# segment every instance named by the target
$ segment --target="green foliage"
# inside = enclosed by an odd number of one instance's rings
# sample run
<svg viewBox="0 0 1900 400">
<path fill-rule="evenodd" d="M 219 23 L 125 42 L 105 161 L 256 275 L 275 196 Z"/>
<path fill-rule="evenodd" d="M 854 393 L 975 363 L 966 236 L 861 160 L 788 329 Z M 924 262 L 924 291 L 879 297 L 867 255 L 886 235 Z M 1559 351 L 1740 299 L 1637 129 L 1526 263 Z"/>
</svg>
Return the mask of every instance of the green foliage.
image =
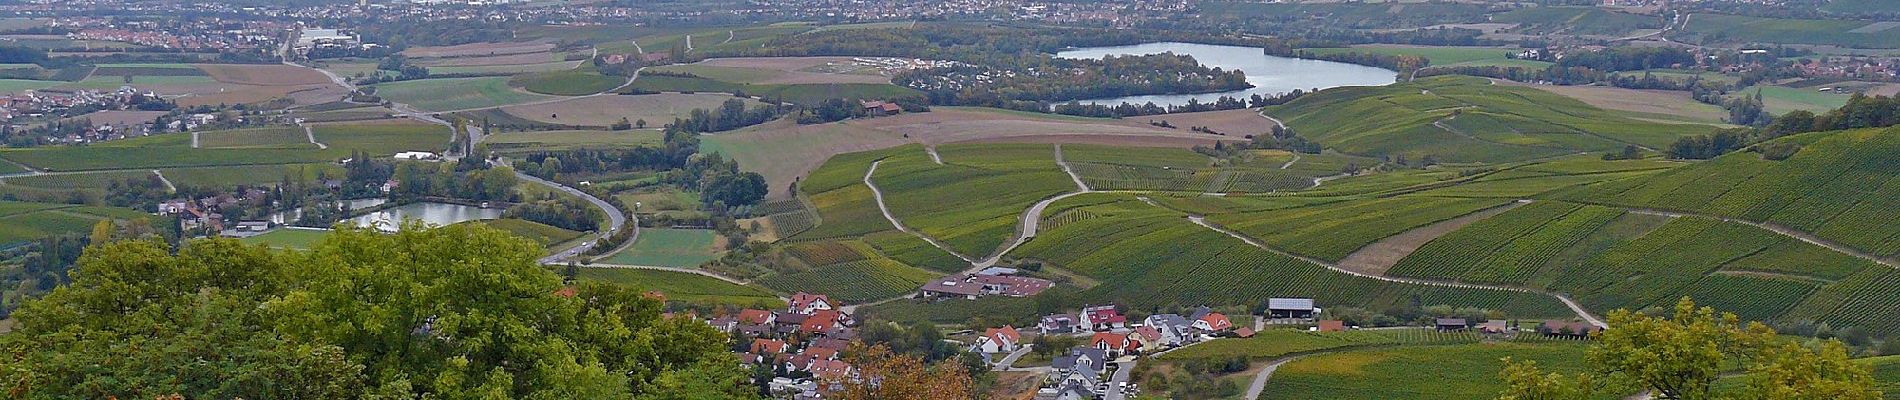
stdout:
<svg viewBox="0 0 1900 400">
<path fill-rule="evenodd" d="M 544 398 L 625 396 L 667 392 L 688 385 L 677 376 L 688 369 L 717 385 L 699 386 L 707 397 L 734 398 L 754 396 L 725 350 L 727 337 L 694 320 L 661 318 L 659 303 L 613 286 L 582 284 L 573 298 L 557 295 L 561 279 L 533 263 L 541 246 L 491 229 L 467 226 L 432 229 L 411 225 L 394 235 L 345 227 L 304 253 L 273 252 L 220 239 L 193 241 L 174 256 L 158 241 L 127 241 L 96 247 L 83 256 L 72 284 L 28 304 L 17 314 L 18 330 L 0 338 L 10 391 L 32 398 L 112 396 L 145 397 L 178 392 L 207 397 L 286 398 L 403 398 L 419 396 Z"/>
</svg>

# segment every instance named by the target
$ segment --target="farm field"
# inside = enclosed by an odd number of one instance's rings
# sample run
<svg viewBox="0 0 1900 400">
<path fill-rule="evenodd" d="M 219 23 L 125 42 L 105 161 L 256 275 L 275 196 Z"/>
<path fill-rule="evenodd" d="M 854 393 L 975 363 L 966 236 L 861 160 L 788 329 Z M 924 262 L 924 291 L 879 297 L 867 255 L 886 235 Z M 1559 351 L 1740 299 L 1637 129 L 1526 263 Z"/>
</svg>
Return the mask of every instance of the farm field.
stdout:
<svg viewBox="0 0 1900 400">
<path fill-rule="evenodd" d="M 657 128 L 671 122 L 676 118 L 686 118 L 694 109 L 716 109 L 725 101 L 736 97 L 717 94 L 668 94 L 594 96 L 554 102 L 503 107 L 501 110 L 517 117 L 542 123 L 587 126 L 607 127 L 624 119 L 630 122 L 645 120 L 649 128 Z M 742 99 L 748 108 L 761 103 L 750 99 Z"/>
<path fill-rule="evenodd" d="M 1417 346 L 1358 350 L 1309 356 L 1281 366 L 1267 383 L 1262 399 L 1303 399 L 1329 397 L 1398 399 L 1491 398 L 1504 391 L 1507 386 L 1496 377 L 1505 364 L 1499 360 L 1507 356 L 1519 361 L 1531 361 L 1551 372 L 1575 373 L 1585 370 L 1575 361 L 1583 359 L 1586 347 L 1580 344 L 1559 342 L 1538 344 L 1510 343 L 1494 343 L 1441 346 Z"/>
<path fill-rule="evenodd" d="M 1360 346 L 1397 343 L 1386 337 L 1366 331 L 1336 332 L 1311 332 L 1303 330 L 1281 329 L 1270 329 L 1256 333 L 1252 338 L 1234 338 L 1220 339 L 1194 345 L 1164 354 L 1160 359 L 1168 360 L 1210 359 L 1223 357 L 1244 356 L 1252 360 L 1267 360 L 1291 354 Z"/>
<path fill-rule="evenodd" d="M 159 170 L 165 177 L 176 185 L 224 188 L 240 185 L 272 185 L 282 183 L 287 179 L 303 182 L 315 182 L 322 173 L 328 173 L 332 176 L 342 176 L 343 170 L 339 165 L 327 163 L 303 164 L 224 166 L 187 168 L 168 168 Z"/>
<path fill-rule="evenodd" d="M 886 159 L 872 178 L 883 192 L 892 213 L 907 225 L 931 237 L 941 240 L 961 254 L 973 258 L 981 258 L 998 251 L 998 247 L 1014 236 L 1018 218 L 1024 210 L 1041 199 L 1078 189 L 1055 162 L 1053 145 L 945 145 L 938 148 L 943 164 L 938 164 L 922 151 L 898 152 Z M 989 193 L 983 202 L 942 201 L 972 193 Z"/>
<path fill-rule="evenodd" d="M 410 57 L 452 57 L 485 56 L 531 53 L 544 53 L 555 49 L 555 44 L 550 42 L 536 41 L 524 42 L 484 42 L 447 46 L 419 46 L 406 49 L 401 54 Z"/>
<path fill-rule="evenodd" d="M 258 244 L 278 249 L 297 250 L 307 250 L 328 236 L 331 231 L 322 229 L 286 228 L 277 228 L 263 234 L 237 239 L 241 242 L 248 244 Z"/>
<path fill-rule="evenodd" d="M 329 152 L 339 152 L 346 156 L 351 150 L 360 150 L 375 156 L 386 156 L 406 151 L 425 151 L 438 153 L 448 148 L 450 140 L 449 128 L 443 126 L 425 123 L 404 121 L 399 123 L 351 124 L 322 124 L 312 126 L 312 133 L 318 141 L 329 146 Z"/>
<path fill-rule="evenodd" d="M 617 193 L 613 195 L 629 206 L 633 206 L 638 203 L 636 212 L 687 211 L 697 210 L 700 206 L 701 199 L 698 193 L 668 188 L 656 191 L 646 190 L 636 190 Z"/>
<path fill-rule="evenodd" d="M 305 148 L 314 149 L 318 146 L 310 144 L 302 129 L 298 127 L 281 127 L 256 128 L 202 132 L 197 133 L 200 148 Z"/>
<path fill-rule="evenodd" d="M 654 131 L 644 130 L 611 131 L 573 130 L 571 131 L 543 131 L 509 132 L 495 134 L 485 137 L 482 143 L 488 146 L 491 151 L 504 154 L 519 152 L 582 149 L 628 148 L 641 146 L 656 145 L 661 142 L 661 133 Z"/>
<path fill-rule="evenodd" d="M 680 272 L 636 269 L 608 268 L 592 268 L 582 267 L 580 273 L 580 278 L 623 285 L 639 291 L 658 291 L 665 295 L 668 301 L 680 301 L 692 303 L 728 304 L 766 308 L 782 307 L 783 303 L 775 294 L 761 288 L 739 285 L 700 275 Z"/>
<path fill-rule="evenodd" d="M 316 151 L 296 149 L 190 149 L 187 142 L 186 147 L 108 147 L 104 146 L 56 147 L 0 150 L 0 158 L 50 171 L 80 171 L 122 169 L 241 165 L 305 163 L 334 161 L 331 157 Z"/>
<path fill-rule="evenodd" d="M 579 69 L 538 72 L 518 75 L 510 79 L 509 85 L 522 87 L 526 91 L 540 94 L 562 96 L 577 96 L 594 94 L 612 90 L 627 82 L 625 78 L 601 75 L 590 66 L 585 65 Z"/>
<path fill-rule="evenodd" d="M 1860 30 L 1871 23 L 1867 21 L 1840 20 L 1779 19 L 1716 14 L 1698 13 L 1692 15 L 1682 31 L 1687 35 L 1674 35 L 1704 42 L 1733 43 L 1769 43 L 1792 44 L 1833 45 L 1846 47 L 1887 49 L 1900 48 L 1900 29 Z"/>
<path fill-rule="evenodd" d="M 1509 162 L 1587 151 L 1607 151 L 1634 144 L 1655 148 L 1664 147 L 1681 135 L 1709 132 L 1712 127 L 1704 125 L 1669 124 L 1640 121 L 1569 98 L 1530 88 L 1490 84 L 1485 79 L 1468 77 L 1433 77 L 1381 87 L 1360 87 L 1331 90 L 1267 108 L 1266 113 L 1279 118 L 1303 136 L 1352 155 L 1402 155 L 1414 160 L 1430 156 L 1442 162 Z"/>
<path fill-rule="evenodd" d="M 1685 211 L 1778 224 L 1881 256 L 1900 255 L 1900 226 L 1878 223 L 1881 214 L 1900 208 L 1900 172 L 1890 168 L 1892 155 L 1900 151 L 1900 127 L 1803 134 L 1776 140 L 1803 145 L 1800 151 L 1783 161 L 1764 160 L 1756 153 L 1738 152 L 1638 179 L 1615 181 L 1563 191 L 1552 196 L 1577 201 L 1633 207 Z"/>
<path fill-rule="evenodd" d="M 814 267 L 800 271 L 784 271 L 758 279 L 761 285 L 783 292 L 802 291 L 824 293 L 841 302 L 856 303 L 898 296 L 913 292 L 924 283 L 940 275 L 934 272 L 916 268 L 885 258 L 872 258 Z"/>
<path fill-rule="evenodd" d="M 1263 212 L 1240 212 L 1208 215 L 1209 221 L 1255 238 L 1280 250 L 1336 262 L 1358 248 L 1377 240 L 1421 226 L 1510 203 L 1503 199 L 1418 197 L 1401 197 L 1366 199 Z"/>
<path fill-rule="evenodd" d="M 127 208 L 83 206 L 69 204 L 20 202 L 0 200 L 0 245 L 10 244 L 58 235 L 83 235 L 90 231 L 95 224 L 100 220 L 143 218 L 154 221 L 160 220 L 160 217 Z"/>
<path fill-rule="evenodd" d="M 1675 122 L 1711 124 L 1724 124 L 1728 112 L 1717 106 L 1696 101 L 1683 91 L 1629 89 L 1601 86 L 1549 85 L 1530 85 L 1532 87 L 1576 99 L 1595 107 L 1632 113 L 1631 117 Z"/>
<path fill-rule="evenodd" d="M 1240 193 L 1290 191 L 1312 188 L 1314 178 L 1338 174 L 1341 167 L 1349 163 L 1375 165 L 1379 161 L 1335 154 L 1300 154 L 1297 162 L 1293 153 L 1277 150 L 1254 150 L 1218 166 L 1213 158 L 1185 149 L 1149 149 L 1136 151 L 1126 148 L 1095 145 L 1064 145 L 1065 159 L 1090 188 L 1098 190 L 1151 190 L 1220 193 Z"/>
<path fill-rule="evenodd" d="M 1640 29 L 1662 29 L 1662 20 L 1655 17 L 1612 11 L 1594 7 L 1564 7 L 1546 6 L 1523 8 L 1492 15 L 1491 19 L 1496 22 L 1520 24 L 1513 31 L 1537 34 L 1559 33 L 1579 35 L 1592 35 L 1620 37 L 1629 35 Z"/>
<path fill-rule="evenodd" d="M 478 78 L 459 78 L 425 79 L 375 84 L 376 95 L 398 102 L 410 105 L 425 111 L 444 111 L 493 107 L 553 99 L 554 97 L 522 91 L 510 86 L 508 77 L 482 77 Z"/>
<path fill-rule="evenodd" d="M 609 264 L 656 266 L 694 268 L 707 261 L 714 259 L 719 249 L 719 236 L 710 230 L 694 229 L 642 229 L 638 240 L 630 247 L 605 258 L 601 262 Z"/>
<path fill-rule="evenodd" d="M 1780 86 L 1762 85 L 1756 85 L 1737 91 L 1737 95 L 1746 95 L 1751 96 L 1758 91 L 1762 94 L 1764 107 L 1768 112 L 1778 115 L 1797 110 L 1804 110 L 1820 114 L 1845 105 L 1850 97 L 1848 93 L 1821 92 L 1814 88 L 1796 88 Z"/>
<path fill-rule="evenodd" d="M 1010 254 L 1009 258 L 1038 260 L 1102 282 L 1080 294 L 1083 299 L 1115 302 L 1135 308 L 1173 304 L 1256 304 L 1270 297 L 1312 297 L 1325 306 L 1335 304 L 1374 308 L 1414 298 L 1427 305 L 1444 304 L 1502 310 L 1512 315 L 1563 316 L 1569 312 L 1554 299 L 1536 294 L 1389 283 L 1330 271 L 1318 265 L 1272 253 L 1185 220 L 1180 213 L 1152 205 L 1126 194 L 1097 193 L 1075 196 L 1057 202 L 1049 208 L 1056 215 L 1072 212 L 1081 216 L 1042 231 L 1036 238 Z"/>
</svg>

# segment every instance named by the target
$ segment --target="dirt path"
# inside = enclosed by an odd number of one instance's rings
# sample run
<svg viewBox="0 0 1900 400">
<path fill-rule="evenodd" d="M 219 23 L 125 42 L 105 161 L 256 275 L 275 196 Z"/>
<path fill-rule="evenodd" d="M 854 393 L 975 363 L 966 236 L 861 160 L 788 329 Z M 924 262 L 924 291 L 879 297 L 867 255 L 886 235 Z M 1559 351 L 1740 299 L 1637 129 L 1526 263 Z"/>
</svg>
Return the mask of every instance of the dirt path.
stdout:
<svg viewBox="0 0 1900 400">
<path fill-rule="evenodd" d="M 1284 170 L 1288 169 L 1297 162 L 1301 160 L 1301 155 L 1297 152 L 1292 152 L 1293 158 L 1282 165 L 1281 165 L 1279 169 Z"/>
<path fill-rule="evenodd" d="M 200 148 L 200 136 L 199 132 L 195 130 L 191 132 L 191 148 L 195 149 Z"/>
<path fill-rule="evenodd" d="M 158 177 L 161 182 L 163 183 L 169 192 L 177 192 L 176 186 L 170 181 L 157 169 L 154 169 L 150 171 Z"/>
<path fill-rule="evenodd" d="M 1428 242 L 1473 223 L 1529 203 L 1525 200 L 1476 212 L 1414 229 L 1382 239 L 1359 249 L 1339 261 L 1340 268 L 1371 275 L 1382 275 L 1399 261 Z"/>
<path fill-rule="evenodd" d="M 1895 268 L 1900 268 L 1900 260 L 1893 257 L 1883 257 L 1851 248 L 1817 236 L 1811 233 L 1800 231 L 1778 224 L 1752 221 L 1709 215 L 1652 209 L 1630 208 L 1629 212 L 1639 214 L 1673 217 L 1681 217 L 1688 216 L 1715 219 L 1720 221 L 1750 225 L 1812 244 L 1824 247 L 1837 252 Z"/>
<path fill-rule="evenodd" d="M 940 155 L 935 147 L 936 146 L 926 146 L 925 149 L 926 152 L 932 160 L 934 162 L 939 165 L 944 165 Z"/>
<path fill-rule="evenodd" d="M 320 150 L 329 148 L 326 144 L 317 141 L 315 137 L 312 129 L 310 126 L 300 123 L 297 125 L 301 126 L 309 142 L 319 147 Z"/>
<path fill-rule="evenodd" d="M 1072 180 L 1081 192 L 1091 192 L 1093 191 L 1079 176 L 1064 159 L 1061 144 L 1055 146 L 1055 161 Z"/>
<path fill-rule="evenodd" d="M 1252 238 L 1205 221 L 1204 217 L 1190 214 L 1187 218 L 1193 223 L 1240 240 L 1248 244 L 1269 252 L 1319 265 L 1337 272 L 1389 282 L 1433 286 L 1483 290 L 1492 290 L 1540 294 L 1554 297 L 1563 303 L 1582 319 L 1596 326 L 1607 326 L 1607 324 L 1591 314 L 1577 303 L 1562 294 L 1516 287 L 1482 285 L 1457 282 L 1410 278 L 1399 278 L 1367 274 L 1342 268 L 1332 263 L 1317 259 L 1285 252 L 1271 247 Z"/>
<path fill-rule="evenodd" d="M 729 30 L 728 33 L 729 34 L 728 38 L 718 44 L 724 45 L 723 44 L 729 43 L 735 39 L 736 35 L 736 31 L 732 30 Z"/>
</svg>

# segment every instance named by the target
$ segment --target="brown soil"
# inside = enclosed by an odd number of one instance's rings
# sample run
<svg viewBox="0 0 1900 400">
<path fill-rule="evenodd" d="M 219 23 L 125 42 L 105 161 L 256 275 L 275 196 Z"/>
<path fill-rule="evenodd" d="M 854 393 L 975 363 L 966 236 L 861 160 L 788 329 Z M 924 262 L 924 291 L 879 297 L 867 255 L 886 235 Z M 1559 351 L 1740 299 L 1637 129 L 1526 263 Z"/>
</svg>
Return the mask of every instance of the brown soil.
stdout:
<svg viewBox="0 0 1900 400">
<path fill-rule="evenodd" d="M 1521 202 L 1514 202 L 1509 204 L 1468 214 L 1463 216 L 1421 227 L 1393 236 L 1385 238 L 1364 247 L 1347 256 L 1338 263 L 1339 268 L 1371 275 L 1381 276 L 1399 261 L 1430 241 L 1466 226 L 1525 204 Z"/>
<path fill-rule="evenodd" d="M 987 397 L 991 399 L 1025 400 L 1033 399 L 1044 375 L 1033 372 L 997 372 L 995 384 Z"/>
<path fill-rule="evenodd" d="M 84 118 L 89 119 L 93 125 L 126 125 L 150 123 L 157 117 L 169 113 L 164 111 L 132 111 L 110 110 L 96 112 L 84 115 Z"/>
</svg>

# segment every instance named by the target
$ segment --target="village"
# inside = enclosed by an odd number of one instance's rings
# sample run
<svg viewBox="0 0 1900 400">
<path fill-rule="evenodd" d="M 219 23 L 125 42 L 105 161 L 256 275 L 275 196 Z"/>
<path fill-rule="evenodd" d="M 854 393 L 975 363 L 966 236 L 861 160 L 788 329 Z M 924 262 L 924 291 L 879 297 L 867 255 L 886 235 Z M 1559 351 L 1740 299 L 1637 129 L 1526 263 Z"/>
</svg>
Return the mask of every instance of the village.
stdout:
<svg viewBox="0 0 1900 400">
<path fill-rule="evenodd" d="M 1602 328 L 1587 322 L 1558 320 L 1520 321 L 1506 319 L 1430 318 L 1417 325 L 1362 327 L 1334 319 L 1311 298 L 1270 298 L 1258 314 L 1235 318 L 1206 306 L 1191 307 L 1180 313 L 1136 313 L 1114 304 L 1086 305 L 1074 311 L 1044 315 L 1032 326 L 1003 325 L 948 333 L 946 340 L 979 357 L 995 371 L 1040 373 L 1036 400 L 1120 399 L 1140 393 L 1139 384 L 1131 381 L 1130 371 L 1136 364 L 1177 350 L 1216 341 L 1249 339 L 1266 330 L 1293 330 L 1311 332 L 1408 329 L 1450 333 L 1471 332 L 1492 340 L 1507 340 L 1522 334 L 1565 340 L 1583 340 Z M 851 308 L 823 294 L 799 292 L 788 298 L 784 309 L 747 308 L 703 319 L 706 323 L 736 339 L 734 352 L 744 368 L 771 370 L 770 391 L 779 398 L 822 399 L 837 381 L 856 378 L 858 371 L 841 357 L 864 323 L 889 325 L 889 321 L 861 321 L 846 311 Z M 1006 275 L 1008 268 L 993 268 L 966 278 L 935 281 L 921 289 L 915 298 L 957 301 L 988 295 L 1027 296 L 1048 288 L 1046 280 Z M 1034 366 L 1019 365 L 1044 355 Z M 1065 348 L 1036 348 L 1071 344 Z M 664 297 L 663 293 L 650 292 L 646 295 Z"/>
</svg>

